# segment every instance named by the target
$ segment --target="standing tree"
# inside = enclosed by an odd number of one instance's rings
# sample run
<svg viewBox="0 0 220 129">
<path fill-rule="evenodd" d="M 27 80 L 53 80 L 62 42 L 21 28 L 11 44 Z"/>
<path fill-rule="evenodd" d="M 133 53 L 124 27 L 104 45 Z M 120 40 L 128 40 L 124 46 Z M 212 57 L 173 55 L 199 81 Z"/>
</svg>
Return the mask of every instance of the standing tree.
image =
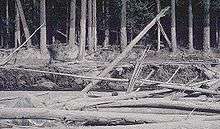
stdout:
<svg viewBox="0 0 220 129">
<path fill-rule="evenodd" d="M 81 13 L 80 28 L 80 43 L 79 58 L 78 56 L 79 60 L 84 60 L 85 58 L 85 53 L 86 37 L 86 20 L 87 4 L 87 0 L 81 0 Z"/>
<path fill-rule="evenodd" d="M 158 41 L 157 50 L 160 51 L 161 39 L 161 32 L 159 24 L 158 27 Z M 157 13 L 159 13 L 161 9 L 160 0 L 156 0 L 157 6 Z M 158 22 L 160 22 L 159 20 Z"/>
<path fill-rule="evenodd" d="M 127 45 L 127 31 L 126 28 L 127 30 L 126 24 L 127 26 L 127 21 L 126 14 L 127 16 L 126 4 L 127 0 L 122 0 L 122 4 L 121 15 L 121 48 L 124 49 Z"/>
<path fill-rule="evenodd" d="M 189 51 L 192 52 L 194 51 L 193 42 L 193 15 L 192 4 L 192 0 L 189 0 L 188 6 L 189 20 Z"/>
<path fill-rule="evenodd" d="M 210 44 L 210 0 L 203 0 L 205 1 L 204 4 L 204 25 L 203 44 L 204 50 L 205 52 L 209 52 L 211 51 Z"/>
<path fill-rule="evenodd" d="M 46 46 L 47 42 L 47 35 L 46 30 L 47 32 L 46 28 L 47 30 L 46 25 L 46 0 L 40 0 L 40 22 L 41 26 L 43 24 L 45 25 L 41 28 L 40 33 L 40 44 L 41 54 L 46 58 L 48 58 L 49 55 L 47 54 L 49 54 L 47 48 L 47 44 Z"/>
<path fill-rule="evenodd" d="M 109 10 L 109 0 L 105 0 L 104 2 L 103 0 L 103 10 L 105 14 L 105 18 L 104 22 L 105 26 L 105 35 L 104 44 L 104 48 L 107 48 L 109 44 L 109 38 L 110 34 L 109 27 L 109 21 L 110 17 Z"/>
<path fill-rule="evenodd" d="M 97 13 L 96 15 L 97 11 L 97 7 L 96 2 L 98 1 L 94 0 L 93 1 L 93 9 L 92 14 L 93 12 L 93 16 L 92 20 L 93 18 L 92 23 L 93 25 L 92 26 L 93 36 L 92 34 L 93 38 L 92 37 L 93 40 L 93 47 L 94 51 L 97 51 Z"/>
<path fill-rule="evenodd" d="M 76 0 L 71 0 L 71 2 L 70 7 L 71 5 L 70 10 L 70 21 L 69 36 L 69 45 L 70 49 L 72 49 L 76 47 L 75 42 L 76 42 L 76 38 L 75 34 L 76 36 L 75 32 L 76 34 L 75 30 L 76 18 L 75 19 L 76 15 Z"/>
<path fill-rule="evenodd" d="M 88 47 L 90 52 L 93 52 L 94 51 L 93 47 L 93 43 L 92 34 L 93 34 L 92 29 L 92 16 L 93 18 L 92 13 L 92 0 L 88 0 L 88 41 L 87 39 L 88 43 Z"/>
<path fill-rule="evenodd" d="M 15 3 L 16 16 L 15 14 L 15 47 L 16 49 L 19 45 L 20 47 L 21 40 L 20 35 L 21 37 L 20 24 L 20 18 L 18 9 Z"/>
<path fill-rule="evenodd" d="M 171 38 L 172 42 L 171 40 L 172 44 L 172 50 L 175 54 L 177 50 L 177 46 L 176 33 L 176 16 L 175 11 L 176 1 L 175 0 L 171 0 L 171 20 L 172 18 L 171 25 Z"/>
</svg>

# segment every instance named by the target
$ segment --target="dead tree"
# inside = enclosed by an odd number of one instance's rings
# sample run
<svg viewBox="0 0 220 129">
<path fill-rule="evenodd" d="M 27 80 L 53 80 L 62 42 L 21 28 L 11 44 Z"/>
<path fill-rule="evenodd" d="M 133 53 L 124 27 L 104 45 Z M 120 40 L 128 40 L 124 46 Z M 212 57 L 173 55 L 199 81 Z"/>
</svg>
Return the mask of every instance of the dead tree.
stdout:
<svg viewBox="0 0 220 129">
<path fill-rule="evenodd" d="M 126 15 L 127 13 L 126 8 L 127 0 L 122 0 L 122 4 L 121 15 L 121 48 L 124 49 L 127 45 L 127 30 L 125 29 L 127 29 L 126 25 L 127 21 Z"/>
<path fill-rule="evenodd" d="M 176 0 L 171 0 L 171 20 L 172 18 L 171 23 L 171 37 L 172 47 L 172 51 L 175 53 L 177 51 L 177 47 L 176 32 L 176 17 L 175 10 Z"/>
<path fill-rule="evenodd" d="M 192 4 L 192 0 L 189 0 L 188 8 L 189 18 L 189 51 L 192 52 L 194 51 L 193 42 L 193 15 Z"/>
<path fill-rule="evenodd" d="M 16 4 L 15 5 L 16 14 L 15 17 L 15 23 L 16 21 L 15 26 L 15 47 L 16 49 L 19 45 L 20 46 L 21 43 L 21 39 L 20 35 L 21 37 L 20 24 L 20 18 L 18 8 Z"/>
<path fill-rule="evenodd" d="M 157 51 L 160 51 L 161 47 L 160 48 L 161 44 L 161 32 L 159 24 L 158 27 L 158 40 Z M 157 4 L 157 13 L 159 13 L 161 9 L 160 0 L 156 0 Z"/>
<path fill-rule="evenodd" d="M 105 26 L 105 35 L 104 44 L 104 48 L 107 48 L 109 44 L 109 38 L 110 34 L 109 27 L 109 20 L 110 16 L 109 11 L 109 1 L 107 0 L 105 1 L 103 1 L 103 11 L 105 14 L 105 18 L 104 22 Z"/>
<path fill-rule="evenodd" d="M 92 52 L 94 51 L 93 47 L 93 43 L 92 34 L 93 34 L 92 29 L 92 18 L 93 20 L 92 11 L 92 0 L 88 0 L 88 37 L 87 38 L 89 51 Z"/>
<path fill-rule="evenodd" d="M 81 0 L 81 14 L 80 29 L 80 43 L 79 58 L 78 56 L 79 60 L 84 60 L 85 58 L 85 53 L 86 37 L 86 20 L 87 4 L 87 0 Z"/>
<path fill-rule="evenodd" d="M 93 35 L 92 34 L 93 38 L 92 37 L 93 41 L 93 47 L 94 51 L 97 51 L 97 13 L 96 15 L 97 11 L 97 7 L 96 2 L 98 1 L 94 0 L 93 1 L 93 8 L 92 6 L 93 10 L 92 8 L 93 12 L 92 10 L 93 16 L 92 20 L 93 19 L 92 21 L 93 23 L 92 27 Z"/>
<path fill-rule="evenodd" d="M 43 23 L 44 25 L 40 30 L 40 44 L 41 54 L 46 57 L 48 56 L 48 52 L 46 42 L 47 44 L 47 40 L 46 25 L 46 0 L 41 0 L 40 3 L 40 22 L 41 26 Z"/>
<path fill-rule="evenodd" d="M 203 44 L 204 50 L 205 52 L 209 52 L 211 51 L 210 44 L 210 0 L 205 0 L 204 7 L 204 23 L 203 38 Z"/>
<path fill-rule="evenodd" d="M 26 40 L 27 39 L 30 37 L 30 33 L 28 27 L 25 17 L 21 2 L 20 0 L 16 0 L 16 2 L 18 9 L 22 24 L 25 36 Z M 31 44 L 31 40 L 29 40 L 27 44 L 29 46 L 31 46 L 32 42 Z"/>
<path fill-rule="evenodd" d="M 7 36 L 6 40 L 7 38 L 6 43 L 6 48 L 9 48 L 9 41 L 10 37 L 9 26 L 9 0 L 6 0 L 6 32 Z"/>
<path fill-rule="evenodd" d="M 71 5 L 70 10 L 70 21 L 69 36 L 69 45 L 70 49 L 74 48 L 76 45 L 75 46 L 76 40 L 76 36 L 75 38 L 76 32 L 75 33 L 76 19 L 76 0 L 71 0 L 71 4 L 70 7 Z"/>
</svg>

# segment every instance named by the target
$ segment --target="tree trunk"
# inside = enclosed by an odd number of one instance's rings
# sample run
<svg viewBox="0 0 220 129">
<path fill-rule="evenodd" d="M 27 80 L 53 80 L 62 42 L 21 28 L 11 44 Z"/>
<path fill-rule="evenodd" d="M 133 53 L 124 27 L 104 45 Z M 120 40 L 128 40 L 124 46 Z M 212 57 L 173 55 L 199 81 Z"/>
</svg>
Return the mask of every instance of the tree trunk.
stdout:
<svg viewBox="0 0 220 129">
<path fill-rule="evenodd" d="M 211 51 L 210 44 L 210 0 L 205 0 L 204 13 L 204 28 L 203 43 L 204 51 L 209 53 Z"/>
<path fill-rule="evenodd" d="M 21 37 L 20 24 L 20 19 L 19 12 L 16 4 L 15 6 L 16 14 L 15 19 L 15 23 L 16 21 L 15 26 L 15 47 L 16 49 L 19 45 L 20 47 L 21 42 L 21 38 L 20 35 Z"/>
<path fill-rule="evenodd" d="M 69 36 L 69 46 L 71 50 L 73 48 L 77 46 L 75 44 L 76 42 L 76 35 L 75 37 L 76 33 L 75 31 L 76 21 L 76 0 L 71 0 L 71 4 L 70 7 L 71 5 L 70 9 L 71 7 L 70 12 L 70 21 Z"/>
<path fill-rule="evenodd" d="M 218 23 L 218 16 L 216 16 L 215 21 L 215 25 L 216 39 L 216 45 L 219 50 L 219 36 Z"/>
<path fill-rule="evenodd" d="M 96 15 L 97 11 L 96 1 L 97 2 L 96 0 L 93 0 L 93 30 L 92 28 L 93 32 L 93 45 L 94 49 L 93 47 L 94 51 L 97 51 L 97 13 Z"/>
<path fill-rule="evenodd" d="M 109 27 L 109 18 L 110 18 L 109 14 L 110 16 L 109 11 L 109 2 L 110 1 L 106 0 L 106 4 L 103 0 L 103 4 L 104 8 L 103 8 L 105 15 L 104 26 L 105 24 L 105 35 L 104 44 L 104 48 L 107 48 L 109 44 L 109 38 L 110 34 Z"/>
<path fill-rule="evenodd" d="M 9 26 L 9 0 L 6 0 L 6 40 L 7 38 L 6 43 L 6 48 L 9 48 L 10 37 Z"/>
<path fill-rule="evenodd" d="M 81 14 L 80 29 L 80 45 L 79 58 L 78 56 L 79 60 L 84 60 L 85 58 L 85 53 L 86 37 L 86 18 L 87 4 L 87 0 L 81 0 Z"/>
<path fill-rule="evenodd" d="M 92 0 L 88 0 L 88 41 L 87 39 L 88 43 L 88 47 L 90 52 L 93 52 L 94 51 L 93 46 L 93 41 L 92 37 L 93 39 L 92 34 L 93 34 L 92 30 L 92 26 L 93 22 L 92 23 L 93 16 L 92 11 L 93 13 L 92 8 L 92 3 L 93 5 Z"/>
<path fill-rule="evenodd" d="M 171 25 L 171 35 L 172 49 L 172 50 L 175 54 L 177 50 L 177 46 L 176 33 L 176 19 L 175 8 L 176 0 L 171 0 L 171 16 L 172 20 Z"/>
<path fill-rule="evenodd" d="M 158 35 L 157 33 L 158 37 L 158 40 L 157 51 L 160 51 L 161 47 L 161 32 L 159 24 L 158 26 Z M 160 0 L 156 0 L 157 4 L 157 13 L 159 13 L 161 9 Z"/>
<path fill-rule="evenodd" d="M 189 10 L 188 14 L 189 12 L 189 51 L 192 52 L 194 51 L 193 42 L 193 15 L 192 4 L 192 0 L 189 0 L 189 4 L 188 7 L 189 5 L 188 9 L 189 7 L 188 12 Z"/>
<path fill-rule="evenodd" d="M 22 24 L 25 35 L 25 37 L 27 40 L 30 36 L 30 33 L 28 27 L 25 17 L 21 2 L 20 0 L 16 0 L 17 5 L 19 12 Z M 27 46 L 31 46 L 32 45 L 31 40 L 32 39 L 30 39 L 27 44 L 29 45 Z"/>
<path fill-rule="evenodd" d="M 122 4 L 121 15 L 121 46 L 122 50 L 125 49 L 126 45 L 127 47 L 127 29 L 126 31 L 127 27 L 126 26 L 127 22 L 127 18 L 126 17 L 127 13 L 126 8 L 127 0 L 122 0 Z"/>
<path fill-rule="evenodd" d="M 45 57 L 47 58 L 48 56 L 48 52 L 46 42 L 47 44 L 47 40 L 46 25 L 46 0 L 40 0 L 40 22 L 41 26 L 43 23 L 44 25 L 40 30 L 40 44 L 41 54 Z"/>
</svg>

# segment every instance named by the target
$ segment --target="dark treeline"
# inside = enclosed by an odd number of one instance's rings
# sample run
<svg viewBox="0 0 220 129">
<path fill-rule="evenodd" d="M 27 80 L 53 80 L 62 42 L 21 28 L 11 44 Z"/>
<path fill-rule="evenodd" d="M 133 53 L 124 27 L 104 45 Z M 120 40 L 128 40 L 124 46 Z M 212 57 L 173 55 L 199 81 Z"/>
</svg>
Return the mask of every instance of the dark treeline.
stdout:
<svg viewBox="0 0 220 129">
<path fill-rule="evenodd" d="M 114 44 L 118 45 L 122 44 L 122 40 L 126 39 L 128 44 L 158 13 L 158 1 L 154 0 L 114 0 L 115 1 L 105 0 L 91 0 L 93 3 L 96 2 L 96 11 L 97 39 L 98 45 L 104 46 L 110 44 Z M 212 47 L 218 47 L 219 41 L 220 20 L 219 17 L 219 4 L 218 0 L 214 1 L 204 0 L 200 1 L 194 0 L 172 0 L 175 4 L 176 16 L 176 24 L 177 46 L 180 48 L 184 48 L 188 49 L 189 45 L 189 2 L 191 1 L 193 16 L 193 40 L 194 48 L 197 49 L 202 50 L 204 45 L 205 39 L 204 29 L 207 25 L 208 13 L 210 16 L 210 42 Z M 55 41 L 58 41 L 62 43 L 68 43 L 70 30 L 71 0 L 46 0 L 47 39 L 47 45 L 51 44 Z M 11 48 L 15 47 L 15 35 L 16 13 L 16 0 L 0 0 L 0 6 L 1 10 L 0 13 L 1 19 L 0 23 L 1 35 L 1 48 Z M 32 33 L 40 24 L 40 0 L 21 0 L 21 3 L 30 33 Z M 82 5 L 81 0 L 76 0 L 75 16 L 76 44 L 80 45 L 81 21 L 81 7 Z M 154 48 L 157 49 L 157 25 L 142 39 L 142 45 L 149 44 L 153 44 Z M 171 23 L 172 19 L 171 14 L 164 16 L 166 17 L 160 20 L 170 40 L 172 39 L 171 31 Z M 159 0 L 159 4 L 161 9 L 171 5 L 171 0 Z M 86 0 L 86 17 L 87 21 L 86 26 L 86 31 L 89 27 L 89 0 Z M 39 46 L 40 40 L 40 31 L 32 39 L 32 45 Z M 121 38 L 124 35 L 121 35 L 123 26 L 125 26 L 126 33 L 125 37 Z M 23 28 L 21 31 L 22 42 L 25 40 Z M 123 8 L 125 12 L 126 18 L 122 20 Z M 166 40 L 161 36 L 162 45 Z M 90 34 L 87 30 L 86 37 Z M 125 19 L 126 24 L 122 24 Z M 89 47 L 87 39 L 87 47 Z M 206 4 L 210 2 L 210 5 Z"/>
</svg>

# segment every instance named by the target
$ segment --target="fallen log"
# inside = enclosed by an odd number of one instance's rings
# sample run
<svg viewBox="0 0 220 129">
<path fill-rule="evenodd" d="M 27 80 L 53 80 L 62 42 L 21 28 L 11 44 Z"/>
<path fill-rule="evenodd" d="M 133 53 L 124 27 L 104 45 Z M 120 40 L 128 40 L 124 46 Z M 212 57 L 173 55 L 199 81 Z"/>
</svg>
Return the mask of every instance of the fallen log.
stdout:
<svg viewBox="0 0 220 129">
<path fill-rule="evenodd" d="M 78 121 L 82 122 L 86 122 L 91 121 L 89 122 L 96 121 L 105 122 L 107 123 L 111 121 L 122 120 L 127 121 L 125 122 L 140 123 L 149 123 L 168 122 L 181 121 L 188 118 L 187 117 L 186 115 L 168 115 L 148 114 L 127 113 L 116 113 L 108 112 L 102 113 L 104 112 L 90 111 L 78 111 L 58 110 L 53 110 L 42 108 L 0 108 L 0 119 L 36 119 L 57 120 L 61 120 L 59 121 L 65 120 Z M 209 116 L 191 116 L 190 120 L 191 119 L 205 119 Z"/>
<path fill-rule="evenodd" d="M 145 80 L 141 80 L 142 82 L 156 84 L 158 83 L 158 85 L 156 86 L 170 89 L 174 89 L 184 91 L 189 91 L 198 92 L 205 93 L 209 94 L 220 95 L 220 92 L 213 90 L 206 89 L 194 87 L 193 86 L 192 88 L 193 84 L 189 86 L 185 86 L 184 84 L 180 85 L 174 85 L 171 83 L 166 83 L 158 81 Z M 206 83 L 210 81 L 205 81 L 207 82 L 203 82 Z"/>
<path fill-rule="evenodd" d="M 217 115 L 217 113 L 213 113 L 201 112 L 193 111 L 195 112 L 190 111 L 174 109 L 170 109 L 158 108 L 140 108 L 136 107 L 132 108 L 128 107 L 121 108 L 121 107 L 119 108 L 100 108 L 92 109 L 88 109 L 90 112 L 90 110 L 92 111 L 96 110 L 100 112 L 110 112 L 127 113 L 133 113 L 150 114 L 160 114 L 165 115 L 169 114 L 172 115 L 170 114 L 183 115 L 189 115 L 191 112 L 191 115 L 203 115 L 210 116 Z"/>
<path fill-rule="evenodd" d="M 173 109 L 190 110 L 196 109 L 196 111 L 210 112 L 215 113 L 220 113 L 220 105 L 219 103 L 203 102 L 198 102 L 192 101 L 194 102 L 177 101 L 173 101 L 161 98 L 144 98 L 146 99 L 132 100 L 122 100 L 109 104 L 103 104 L 98 106 L 98 108 L 103 108 L 120 107 L 147 107 L 162 108 Z"/>
<path fill-rule="evenodd" d="M 186 121 L 175 122 L 163 123 L 153 123 L 147 124 L 129 125 L 111 126 L 83 126 L 75 127 L 67 126 L 69 127 L 64 126 L 43 128 L 44 129 L 219 129 L 220 125 L 220 121 L 204 121 L 196 120 L 190 121 L 192 120 L 188 120 Z M 42 126 L 41 128 L 35 127 L 28 127 L 28 129 L 42 129 Z M 23 127 L 14 127 L 11 129 L 23 129 Z"/>
<path fill-rule="evenodd" d="M 147 97 L 153 94 L 157 94 L 167 92 L 173 91 L 168 89 L 165 89 L 161 90 L 148 91 L 138 92 L 133 92 L 128 94 L 124 94 L 116 96 L 105 97 L 97 98 L 87 98 L 89 97 L 83 98 L 73 99 L 73 100 L 66 102 L 47 106 L 50 108 L 54 108 L 65 107 L 66 109 L 73 110 L 77 110 L 86 108 L 102 104 L 112 103 L 119 100 L 125 100 L 135 98 L 142 98 Z"/>
<path fill-rule="evenodd" d="M 159 19 L 165 15 L 165 14 L 169 9 L 170 8 L 167 8 L 163 9 L 149 24 L 138 34 L 140 35 L 137 35 L 135 39 L 130 42 L 121 54 L 114 60 L 109 64 L 110 65 L 97 76 L 102 77 L 103 77 L 107 75 L 114 67 L 115 66 L 124 58 L 128 55 L 128 53 L 141 39 L 155 24 Z M 100 81 L 95 80 L 93 81 L 85 87 L 82 91 L 83 93 L 87 93 L 91 88 L 99 82 Z"/>
</svg>

